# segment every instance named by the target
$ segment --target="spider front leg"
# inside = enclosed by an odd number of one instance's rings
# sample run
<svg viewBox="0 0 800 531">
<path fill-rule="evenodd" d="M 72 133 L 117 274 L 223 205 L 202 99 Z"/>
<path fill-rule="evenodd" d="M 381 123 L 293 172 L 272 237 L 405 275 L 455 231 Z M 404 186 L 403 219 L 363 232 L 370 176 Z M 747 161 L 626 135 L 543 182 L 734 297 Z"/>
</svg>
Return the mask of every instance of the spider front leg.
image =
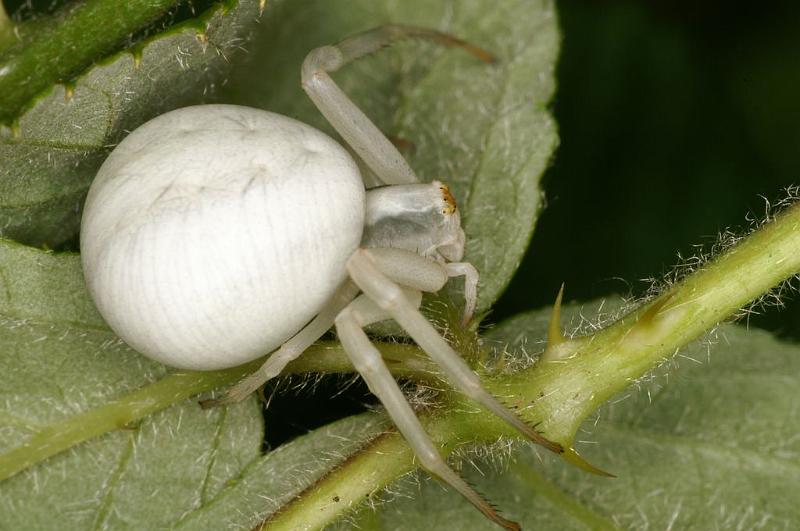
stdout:
<svg viewBox="0 0 800 531">
<path fill-rule="evenodd" d="M 387 318 L 387 312 L 362 295 L 340 313 L 336 319 L 336 328 L 339 338 L 356 370 L 361 374 L 370 389 L 381 401 L 396 426 L 411 447 L 423 468 L 455 489 L 491 520 L 506 529 L 516 531 L 520 529 L 518 524 L 499 515 L 495 509 L 454 471 L 449 467 L 427 434 L 387 367 L 379 352 L 363 331 L 364 327 Z M 412 307 L 417 307 L 421 300 L 421 293 L 417 291 L 402 290 L 398 288 L 397 295 Z M 416 295 L 413 302 L 408 299 L 409 294 Z"/>
<path fill-rule="evenodd" d="M 328 121 L 366 164 L 384 184 L 404 184 L 420 182 L 417 176 L 396 148 L 363 112 L 357 107 L 328 75 L 343 66 L 361 57 L 375 52 L 399 40 L 410 38 L 428 39 L 443 45 L 460 47 L 482 60 L 489 62 L 494 61 L 491 54 L 462 40 L 434 30 L 388 24 L 351 37 L 335 45 L 325 46 L 312 50 L 303 62 L 301 73 L 302 87 Z"/>
<path fill-rule="evenodd" d="M 465 305 L 464 312 L 461 324 L 464 326 L 470 321 L 474 313 L 477 303 L 477 287 L 479 279 L 479 274 L 477 270 L 471 263 L 465 262 L 451 262 L 444 265 L 449 277 L 464 276 L 464 293 Z"/>
<path fill-rule="evenodd" d="M 532 441 L 556 453 L 563 453 L 563 447 L 559 444 L 546 439 L 499 402 L 495 397 L 485 390 L 478 377 L 464 360 L 450 346 L 420 312 L 407 300 L 400 287 L 381 271 L 377 261 L 373 258 L 374 250 L 358 249 L 348 261 L 347 266 L 351 278 L 365 294 L 390 315 L 437 364 L 446 375 L 452 385 L 515 428 Z M 419 267 L 420 261 L 430 262 L 430 260 L 410 252 L 406 252 L 401 256 L 396 254 L 396 260 L 402 259 L 403 263 L 394 263 L 392 268 L 399 269 Z"/>
</svg>

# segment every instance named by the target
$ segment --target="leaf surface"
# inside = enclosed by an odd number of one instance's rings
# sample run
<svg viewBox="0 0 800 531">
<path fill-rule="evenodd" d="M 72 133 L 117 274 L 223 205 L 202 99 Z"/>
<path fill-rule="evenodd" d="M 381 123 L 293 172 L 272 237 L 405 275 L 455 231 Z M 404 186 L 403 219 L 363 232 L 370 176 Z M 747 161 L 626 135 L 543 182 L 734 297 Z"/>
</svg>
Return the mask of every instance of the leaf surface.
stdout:
<svg viewBox="0 0 800 531">
<path fill-rule="evenodd" d="M 366 442 L 382 433 L 389 424 L 384 414 L 366 413 L 335 422 L 296 439 L 252 462 L 237 483 L 224 490 L 211 502 L 187 515 L 176 528 L 191 531 L 204 529 L 213 530 L 220 529 L 234 522 L 246 529 L 254 528 L 269 515 L 279 510 L 287 503 L 313 486 L 316 481 L 344 463 L 350 457 L 357 454 Z M 329 501 L 335 505 L 339 501 L 333 498 Z"/>
<path fill-rule="evenodd" d="M 51 529 L 56 521 L 59 529 L 118 528 L 122 526 L 150 528 L 167 526 L 215 495 L 229 481 L 236 478 L 245 465 L 258 456 L 263 437 L 262 418 L 256 400 L 249 400 L 237 406 L 203 411 L 194 398 L 142 420 L 137 426 L 126 426 L 53 457 L 0 483 L 0 520 L 4 529 Z M 3 282 L 0 298 L 0 372 L 4 379 L 0 391 L 0 454 L 24 444 L 34 433 L 66 418 L 94 408 L 164 376 L 166 368 L 130 350 L 105 327 L 90 304 L 83 285 L 78 256 L 46 253 L 8 242 L 0 242 L 0 276 Z"/>
</svg>

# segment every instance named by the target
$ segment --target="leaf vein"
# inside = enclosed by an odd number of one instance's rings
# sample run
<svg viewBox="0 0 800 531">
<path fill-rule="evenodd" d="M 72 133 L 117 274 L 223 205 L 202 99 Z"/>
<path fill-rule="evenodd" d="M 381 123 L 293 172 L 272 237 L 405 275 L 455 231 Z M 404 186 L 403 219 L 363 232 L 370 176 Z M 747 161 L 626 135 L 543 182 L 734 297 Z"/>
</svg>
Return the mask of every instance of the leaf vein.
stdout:
<svg viewBox="0 0 800 531">
<path fill-rule="evenodd" d="M 750 448 L 725 446 L 720 443 L 716 443 L 690 438 L 686 436 L 663 433 L 645 429 L 610 423 L 605 423 L 599 431 L 610 431 L 616 436 L 657 444 L 673 448 L 679 446 L 700 452 L 706 457 L 711 456 L 721 458 L 727 464 L 738 464 L 741 469 L 744 465 L 753 470 L 768 468 L 773 469 L 776 474 L 796 476 L 800 475 L 800 462 L 760 452 Z"/>
<path fill-rule="evenodd" d="M 208 461 L 204 477 L 202 481 L 200 492 L 200 505 L 205 504 L 209 498 L 209 492 L 212 470 L 216 462 L 224 430 L 224 426 L 227 418 L 228 408 L 224 407 L 220 411 L 212 445 L 210 449 L 210 457 Z"/>
<path fill-rule="evenodd" d="M 121 453 L 117 467 L 112 471 L 108 480 L 104 486 L 105 490 L 100 503 L 93 527 L 95 531 L 106 528 L 106 521 L 111 511 L 114 491 L 116 487 L 120 482 L 129 462 L 134 454 L 134 449 L 136 436 L 139 432 L 137 427 L 134 432 L 129 437 L 125 448 Z"/>
</svg>

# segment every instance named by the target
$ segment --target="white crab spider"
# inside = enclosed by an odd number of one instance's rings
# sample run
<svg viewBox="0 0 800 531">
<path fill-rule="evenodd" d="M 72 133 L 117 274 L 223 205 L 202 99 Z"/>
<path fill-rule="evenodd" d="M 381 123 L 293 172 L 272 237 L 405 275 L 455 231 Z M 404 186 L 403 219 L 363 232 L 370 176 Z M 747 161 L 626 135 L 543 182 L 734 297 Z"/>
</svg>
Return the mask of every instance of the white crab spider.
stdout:
<svg viewBox="0 0 800 531">
<path fill-rule="evenodd" d="M 465 276 L 465 319 L 474 309 L 478 276 L 474 267 L 463 261 L 464 236 L 454 198 L 442 183 L 421 184 L 399 152 L 337 86 L 327 74 L 400 38 L 420 37 L 463 48 L 485 59 L 489 54 L 445 34 L 416 28 L 385 26 L 312 51 L 302 66 L 302 85 L 317 107 L 384 185 L 367 191 L 354 159 L 335 141 L 308 125 L 265 111 L 230 105 L 193 106 L 166 113 L 141 126 L 120 143 L 104 163 L 90 189 L 82 219 L 81 246 L 83 267 L 90 294 L 109 325 L 133 348 L 170 366 L 205 371 L 240 365 L 276 349 L 261 368 L 232 389 L 222 402 L 241 400 L 273 377 L 333 326 L 353 364 L 382 403 L 426 470 L 453 486 L 495 522 L 512 529 L 517 525 L 502 518 L 442 460 L 363 328 L 378 321 L 394 319 L 440 367 L 450 383 L 538 443 L 560 453 L 562 447 L 543 438 L 484 390 L 477 376 L 419 312 L 421 292 L 438 292 L 452 276 Z"/>
</svg>

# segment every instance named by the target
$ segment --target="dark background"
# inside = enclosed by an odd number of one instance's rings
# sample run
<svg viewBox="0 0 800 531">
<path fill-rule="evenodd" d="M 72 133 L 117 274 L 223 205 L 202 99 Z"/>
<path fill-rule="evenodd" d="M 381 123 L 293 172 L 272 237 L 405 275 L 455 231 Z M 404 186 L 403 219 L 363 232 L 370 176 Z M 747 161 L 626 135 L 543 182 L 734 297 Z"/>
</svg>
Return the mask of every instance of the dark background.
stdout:
<svg viewBox="0 0 800 531">
<path fill-rule="evenodd" d="M 729 226 L 741 233 L 747 228 L 746 214 L 763 217 L 765 197 L 773 200 L 785 197 L 784 188 L 800 181 L 800 2 L 735 3 L 679 1 L 559 2 L 563 47 L 557 74 L 559 84 L 554 109 L 562 141 L 545 181 L 548 203 L 538 223 L 527 257 L 493 314 L 496 319 L 550 303 L 560 284 L 566 282 L 568 299 L 586 300 L 616 293 L 640 295 L 650 284 L 639 279 L 664 276 L 678 261 L 678 251 L 685 257 L 696 254 L 695 244 L 713 244 L 718 232 Z M 800 340 L 800 305 L 795 297 L 782 312 L 768 307 L 760 317 L 751 318 L 749 323 L 768 328 L 787 339 Z"/>
<path fill-rule="evenodd" d="M 545 178 L 547 201 L 529 251 L 511 285 L 488 319 L 496 322 L 515 313 L 551 304 L 561 282 L 567 282 L 567 299 L 583 301 L 614 294 L 641 295 L 651 284 L 641 279 L 666 275 L 682 256 L 696 255 L 695 244 L 712 245 L 718 232 L 729 227 L 744 233 L 747 215 L 763 216 L 765 199 L 785 198 L 784 188 L 800 182 L 800 7 L 799 1 L 752 3 L 628 0 L 604 1 L 559 1 L 563 48 L 557 73 L 559 86 L 553 109 L 560 128 L 561 145 Z M 357 383 L 341 394 L 341 381 L 333 377 L 316 386 L 315 392 L 275 392 L 267 412 L 267 446 L 272 446 L 335 419 L 360 410 L 371 400 L 364 386 Z M 796 297 L 784 309 L 766 308 L 761 316 L 751 318 L 748 324 L 768 328 L 787 340 L 800 341 L 800 298 Z M 64 1 L 39 0 L 26 3 L 46 10 Z M 9 13 L 25 2 L 6 2 Z"/>
</svg>

